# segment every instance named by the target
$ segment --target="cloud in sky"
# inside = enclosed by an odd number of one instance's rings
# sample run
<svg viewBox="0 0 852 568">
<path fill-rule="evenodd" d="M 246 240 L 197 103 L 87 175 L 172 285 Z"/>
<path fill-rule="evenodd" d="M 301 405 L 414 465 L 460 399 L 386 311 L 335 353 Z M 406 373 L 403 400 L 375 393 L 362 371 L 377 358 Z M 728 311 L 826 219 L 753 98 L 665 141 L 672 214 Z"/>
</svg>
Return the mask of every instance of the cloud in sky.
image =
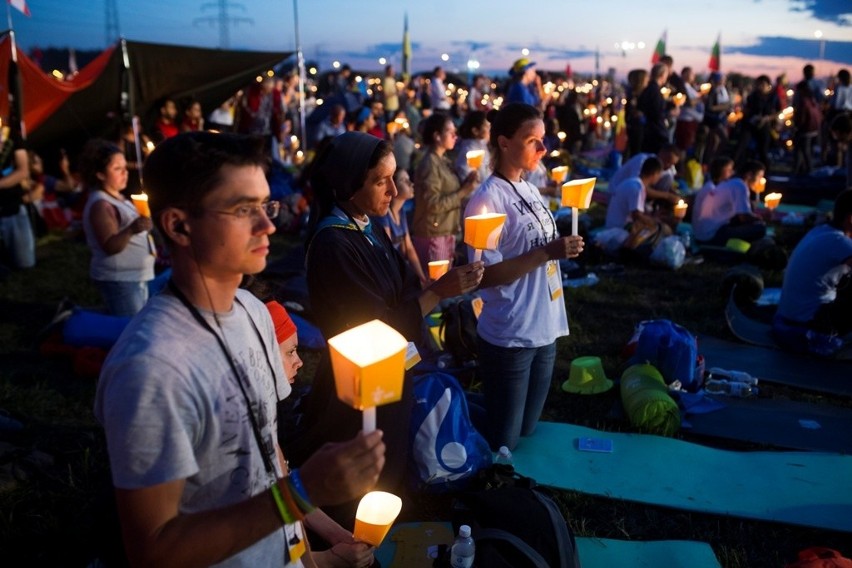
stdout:
<svg viewBox="0 0 852 568">
<path fill-rule="evenodd" d="M 848 26 L 852 25 L 852 3 L 848 0 L 796 0 L 791 7 L 791 11 L 796 12 L 804 12 L 809 13 L 816 19 L 836 24 L 842 26 Z"/>
<path fill-rule="evenodd" d="M 724 46 L 723 53 L 735 53 L 747 55 L 774 57 L 799 57 L 806 58 L 811 57 L 816 58 L 819 54 L 819 42 L 816 38 L 810 39 L 803 39 L 773 36 L 764 36 L 757 38 L 757 44 L 743 46 Z M 825 41 L 824 50 L 824 58 L 839 61 L 849 60 L 852 56 L 852 42 L 846 41 Z"/>
</svg>

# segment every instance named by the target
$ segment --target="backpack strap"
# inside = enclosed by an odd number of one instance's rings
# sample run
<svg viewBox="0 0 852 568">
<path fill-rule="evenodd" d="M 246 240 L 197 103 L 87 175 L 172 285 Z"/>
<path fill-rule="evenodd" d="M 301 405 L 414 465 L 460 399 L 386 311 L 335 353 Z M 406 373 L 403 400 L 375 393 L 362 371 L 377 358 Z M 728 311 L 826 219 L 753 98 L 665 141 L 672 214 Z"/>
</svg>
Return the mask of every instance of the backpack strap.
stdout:
<svg viewBox="0 0 852 568">
<path fill-rule="evenodd" d="M 547 561 L 533 548 L 518 537 L 502 529 L 487 528 L 483 528 L 477 531 L 476 538 L 477 541 L 486 540 L 494 540 L 507 542 L 513 546 L 530 560 L 535 568 L 549 568 Z"/>
<path fill-rule="evenodd" d="M 533 490 L 533 493 L 547 511 L 554 529 L 558 549 L 560 552 L 560 564 L 559 568 L 579 568 L 579 558 L 577 552 L 575 539 L 568 529 L 564 518 L 553 500 L 538 491 Z"/>
</svg>

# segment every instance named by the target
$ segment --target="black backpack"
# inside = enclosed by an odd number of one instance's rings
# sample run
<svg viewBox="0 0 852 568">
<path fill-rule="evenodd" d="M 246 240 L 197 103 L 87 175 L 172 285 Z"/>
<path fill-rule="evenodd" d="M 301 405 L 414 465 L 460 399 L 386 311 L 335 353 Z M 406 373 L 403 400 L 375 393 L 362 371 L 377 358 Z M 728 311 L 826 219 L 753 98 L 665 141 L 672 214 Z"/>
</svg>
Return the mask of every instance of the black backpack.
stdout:
<svg viewBox="0 0 852 568">
<path fill-rule="evenodd" d="M 537 486 L 534 480 L 516 474 L 511 466 L 497 464 L 480 472 L 477 479 L 479 489 L 457 495 L 455 511 L 457 531 L 460 524 L 468 524 L 471 528 L 476 548 L 476 565 L 493 568 L 579 568 L 580 564 L 574 536 L 558 506 L 543 488 Z"/>
<path fill-rule="evenodd" d="M 440 329 L 443 337 L 444 349 L 453 356 L 456 366 L 462 366 L 476 361 L 478 353 L 477 346 L 477 319 L 472 306 L 471 297 L 462 296 L 446 304 L 442 312 Z"/>
</svg>

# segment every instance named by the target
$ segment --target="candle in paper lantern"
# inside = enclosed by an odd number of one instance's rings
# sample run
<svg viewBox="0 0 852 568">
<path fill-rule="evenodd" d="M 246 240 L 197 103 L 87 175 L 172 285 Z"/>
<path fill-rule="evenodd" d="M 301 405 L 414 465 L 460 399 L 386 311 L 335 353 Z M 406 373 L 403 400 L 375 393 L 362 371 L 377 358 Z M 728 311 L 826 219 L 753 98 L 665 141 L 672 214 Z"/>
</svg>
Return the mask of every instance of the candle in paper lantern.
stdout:
<svg viewBox="0 0 852 568">
<path fill-rule="evenodd" d="M 466 158 L 468 166 L 473 170 L 477 170 L 481 165 L 483 161 L 485 152 L 484 150 L 471 150 L 466 153 Z"/>
<path fill-rule="evenodd" d="M 144 193 L 139 194 L 135 194 L 131 195 L 131 199 L 136 209 L 140 216 L 147 217 L 151 216 L 150 210 L 148 202 L 148 196 Z"/>
<path fill-rule="evenodd" d="M 755 182 L 752 191 L 758 195 L 764 192 L 766 187 L 766 181 L 767 181 L 765 177 L 761 177 L 760 179 Z"/>
<path fill-rule="evenodd" d="M 400 129 L 400 124 L 394 121 L 395 122 L 388 122 L 386 126 L 388 134 L 393 135 Z"/>
<path fill-rule="evenodd" d="M 560 184 L 566 179 L 568 172 L 568 166 L 558 166 L 553 168 L 550 172 L 551 178 L 556 184 Z"/>
<path fill-rule="evenodd" d="M 562 185 L 562 198 L 561 205 L 571 207 L 572 209 L 572 235 L 578 235 L 578 223 L 579 209 L 588 209 L 590 205 L 592 195 L 596 182 L 596 178 L 585 178 L 567 182 Z"/>
<path fill-rule="evenodd" d="M 773 210 L 778 207 L 783 194 L 777 193 L 768 193 L 764 198 L 764 203 L 767 209 Z"/>
<path fill-rule="evenodd" d="M 401 511 L 402 501 L 397 495 L 380 491 L 374 491 L 366 494 L 359 503 L 357 510 L 353 535 L 355 539 L 375 546 L 379 546 Z"/>
<path fill-rule="evenodd" d="M 475 249 L 474 262 L 481 260 L 481 251 L 486 249 L 491 250 L 496 250 L 499 240 L 507 215 L 502 213 L 491 213 L 483 212 L 482 214 L 466 217 L 464 221 L 464 242 Z"/>
<path fill-rule="evenodd" d="M 674 216 L 678 219 L 682 219 L 685 217 L 688 206 L 681 198 L 674 207 Z"/>
<path fill-rule="evenodd" d="M 436 280 L 440 278 L 448 272 L 449 266 L 449 260 L 440 260 L 436 261 L 432 261 L 428 262 L 429 275 L 432 280 Z"/>
<path fill-rule="evenodd" d="M 337 396 L 343 402 L 363 412 L 363 429 L 366 434 L 375 430 L 375 407 L 400 400 L 402 393 L 407 341 L 400 333 L 380 320 L 372 320 L 334 336 L 328 342 L 335 382 Z"/>
<path fill-rule="evenodd" d="M 675 105 L 675 106 L 679 107 L 683 105 L 686 101 L 686 96 L 682 93 L 676 93 L 673 97 L 673 101 Z"/>
</svg>

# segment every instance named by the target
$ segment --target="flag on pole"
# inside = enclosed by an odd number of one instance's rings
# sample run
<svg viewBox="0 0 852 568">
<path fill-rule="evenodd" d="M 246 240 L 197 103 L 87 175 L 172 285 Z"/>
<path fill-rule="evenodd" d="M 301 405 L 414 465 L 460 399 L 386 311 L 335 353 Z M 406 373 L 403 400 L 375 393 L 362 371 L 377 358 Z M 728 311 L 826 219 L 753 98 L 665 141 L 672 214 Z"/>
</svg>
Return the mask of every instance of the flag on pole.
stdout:
<svg viewBox="0 0 852 568">
<path fill-rule="evenodd" d="M 9 5 L 10 5 L 24 14 L 25 16 L 30 17 L 31 13 L 25 0 L 7 0 Z"/>
<path fill-rule="evenodd" d="M 708 65 L 709 70 L 714 71 L 720 71 L 720 34 L 719 34 L 713 47 L 711 53 Z"/>
<path fill-rule="evenodd" d="M 651 64 L 653 65 L 659 62 L 661 58 L 666 53 L 667 31 L 665 29 L 657 43 L 651 58 Z"/>
<path fill-rule="evenodd" d="M 402 75 L 403 79 L 406 83 L 410 80 L 411 70 L 411 60 L 412 52 L 408 26 L 408 17 L 406 12 L 404 22 L 404 30 L 402 46 Z"/>
</svg>

